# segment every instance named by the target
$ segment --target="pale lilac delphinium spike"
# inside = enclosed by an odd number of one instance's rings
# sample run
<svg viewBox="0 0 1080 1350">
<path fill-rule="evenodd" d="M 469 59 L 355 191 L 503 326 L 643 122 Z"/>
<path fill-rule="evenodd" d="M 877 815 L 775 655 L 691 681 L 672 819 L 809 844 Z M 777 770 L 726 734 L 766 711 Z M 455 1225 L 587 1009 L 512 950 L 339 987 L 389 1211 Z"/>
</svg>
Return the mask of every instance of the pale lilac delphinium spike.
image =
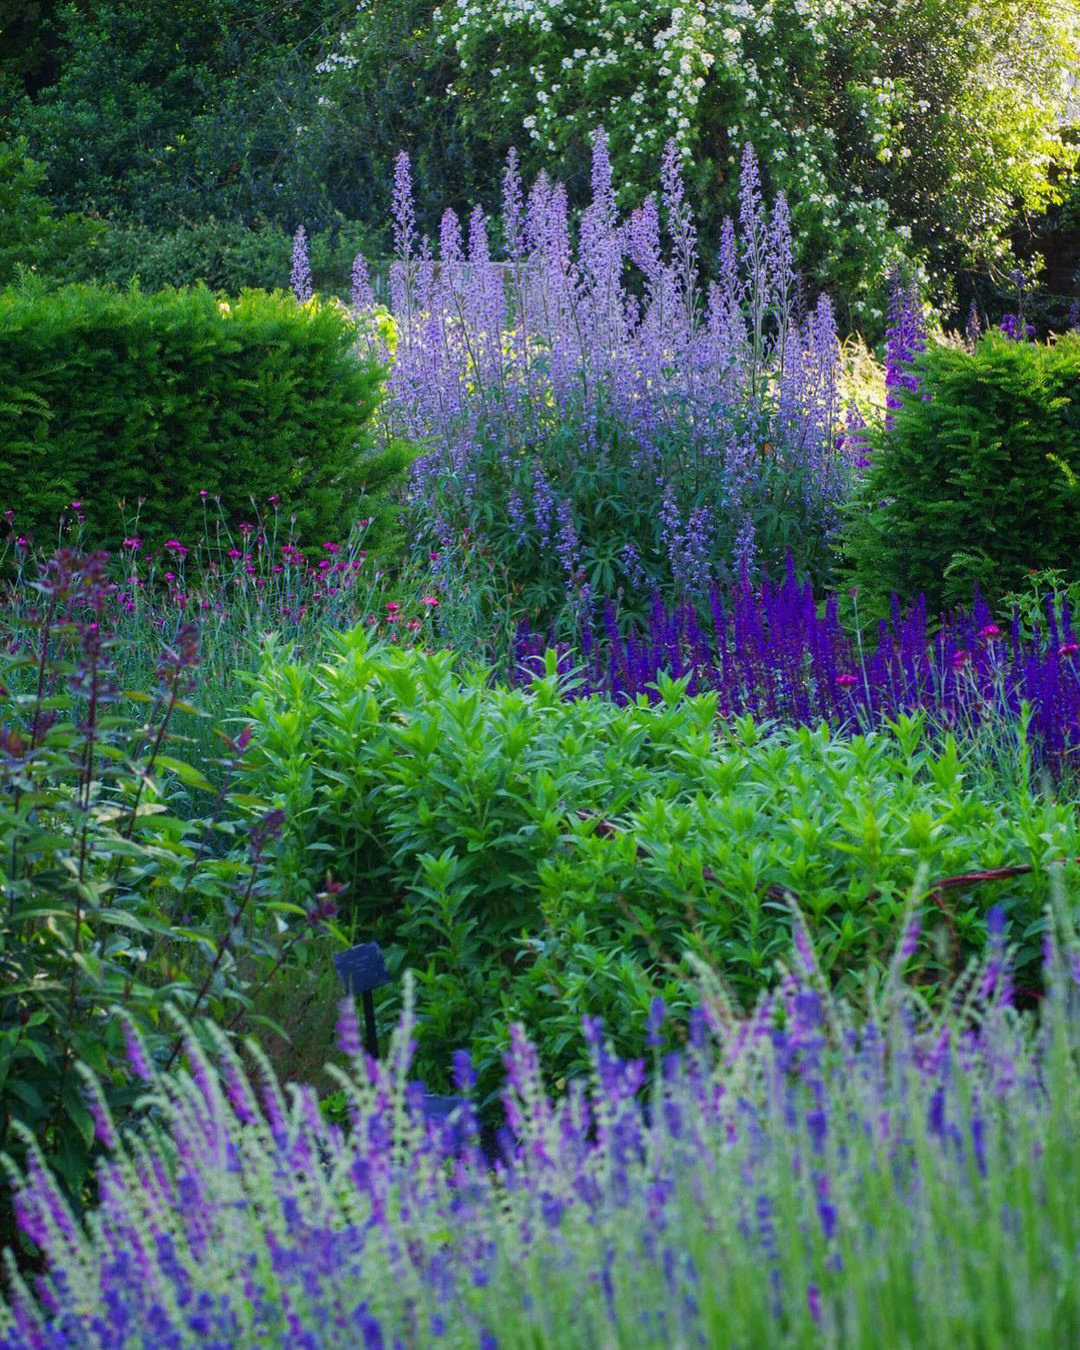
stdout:
<svg viewBox="0 0 1080 1350">
<path fill-rule="evenodd" d="M 294 235 L 290 281 L 292 290 L 298 302 L 304 304 L 311 300 L 313 295 L 313 283 L 309 258 L 307 237 L 305 228 L 301 224 Z"/>
<path fill-rule="evenodd" d="M 400 335 L 382 414 L 430 449 L 413 470 L 411 494 L 417 508 L 438 497 L 438 515 L 462 529 L 478 496 L 495 491 L 500 515 L 520 542 L 526 478 L 541 466 L 545 442 L 557 427 L 573 427 L 583 455 L 601 461 L 613 443 L 625 448 L 628 473 L 645 495 L 675 489 L 682 539 L 671 538 L 647 566 L 699 589 L 728 567 L 733 540 L 744 520 L 759 512 L 766 487 L 760 457 L 765 440 L 782 443 L 784 465 L 800 472 L 814 528 L 828 526 L 835 480 L 824 462 L 835 449 L 821 423 L 836 406 L 825 345 L 831 339 L 816 314 L 799 340 L 774 310 L 775 328 L 766 328 L 766 292 L 791 290 L 792 250 L 786 204 L 779 199 L 769 221 L 752 152 L 745 153 L 743 207 L 753 247 L 741 246 L 733 222 L 725 223 L 718 280 L 709 290 L 707 313 L 697 314 L 697 239 L 683 184 L 680 152 L 669 144 L 661 167 L 662 210 L 652 198 L 624 225 L 618 218 L 606 136 L 598 129 L 593 142 L 593 200 L 582 216 L 577 251 L 573 247 L 566 190 L 541 175 L 524 202 L 513 156 L 504 175 L 503 232 L 511 266 L 506 270 L 491 258 L 482 214 L 470 218 L 467 264 L 453 216 L 443 218 L 439 266 L 417 259 L 407 162 L 399 161 L 395 184 L 395 237 L 400 249 L 391 270 L 391 302 Z M 758 367 L 774 368 L 787 366 L 777 384 L 761 382 L 761 404 L 752 411 L 760 462 L 745 455 L 742 433 Z M 628 257 L 644 278 L 643 294 L 630 283 Z M 635 545 L 639 569 L 648 555 L 640 540 L 624 539 L 617 546 Z M 566 574 L 554 550 L 544 565 Z M 819 505 L 813 497 L 826 483 L 830 501 Z M 744 314 L 748 295 L 757 307 L 757 319 Z M 742 257 L 751 257 L 751 278 L 743 276 Z"/>
<path fill-rule="evenodd" d="M 677 281 L 680 302 L 683 307 L 683 329 L 688 330 L 694 326 L 697 276 L 697 232 L 692 213 L 685 199 L 680 150 L 674 140 L 669 140 L 665 147 L 661 167 L 661 181 L 662 197 L 667 217 L 667 232 L 673 248 L 672 264 Z"/>
<path fill-rule="evenodd" d="M 417 243 L 417 237 L 411 166 L 408 154 L 401 151 L 395 160 L 392 206 L 393 237 L 395 257 L 407 265 L 413 260 Z"/>
<path fill-rule="evenodd" d="M 447 207 L 440 221 L 440 259 L 443 271 L 443 281 L 453 288 L 457 281 L 457 275 L 464 261 L 464 254 L 460 221 L 455 211 Z"/>
<path fill-rule="evenodd" d="M 353 259 L 351 274 L 352 296 L 352 305 L 355 310 L 361 311 L 369 309 L 375 304 L 375 298 L 370 279 L 369 268 L 366 259 L 362 253 L 357 253 Z"/>
<path fill-rule="evenodd" d="M 760 369 L 764 359 L 763 343 L 765 315 L 771 300 L 771 280 L 768 264 L 768 233 L 758 161 L 752 144 L 748 142 L 743 148 L 740 173 L 740 205 L 739 212 L 742 246 L 742 257 L 749 303 L 753 349 L 752 388 L 756 390 L 763 373 Z"/>
<path fill-rule="evenodd" d="M 792 321 L 795 279 L 793 243 L 790 212 L 785 194 L 779 191 L 775 198 L 768 227 L 767 257 L 770 301 L 776 312 L 780 350 L 779 361 L 783 365 L 783 338 Z"/>
<path fill-rule="evenodd" d="M 508 154 L 502 182 L 502 219 L 505 249 L 508 258 L 514 262 L 520 262 L 524 257 L 526 248 L 525 225 L 525 207 L 517 151 L 512 146 Z"/>
</svg>

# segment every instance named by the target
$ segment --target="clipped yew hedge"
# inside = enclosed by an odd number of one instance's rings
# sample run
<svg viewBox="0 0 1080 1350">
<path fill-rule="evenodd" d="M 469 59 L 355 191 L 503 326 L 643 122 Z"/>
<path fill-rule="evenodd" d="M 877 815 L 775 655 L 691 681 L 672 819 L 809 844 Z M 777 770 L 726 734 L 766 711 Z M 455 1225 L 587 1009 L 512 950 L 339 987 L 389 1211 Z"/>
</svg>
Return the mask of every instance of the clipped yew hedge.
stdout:
<svg viewBox="0 0 1080 1350">
<path fill-rule="evenodd" d="M 923 593 L 932 607 L 966 605 L 976 582 L 991 600 L 1020 587 L 1029 569 L 1062 568 L 1069 577 L 1080 576 L 1080 337 L 1072 333 L 1049 345 L 1013 341 L 998 333 L 983 337 L 974 353 L 944 345 L 932 345 L 914 362 L 917 388 L 895 390 L 901 404 L 875 448 L 872 465 L 853 513 L 847 549 L 855 564 L 854 579 L 861 588 L 887 597 L 893 590 L 906 602 Z"/>
<path fill-rule="evenodd" d="M 353 521 L 365 476 L 368 428 L 379 390 L 382 370 L 354 354 L 355 325 L 344 308 L 332 302 L 299 306 L 289 293 L 250 291 L 227 303 L 203 287 L 148 294 L 74 284 L 51 292 L 26 289 L 0 293 L 0 482 L 6 486 L 19 534 L 53 535 L 59 515 L 74 499 L 81 502 L 92 544 L 115 547 L 138 519 L 138 533 L 148 545 L 203 532 L 205 500 L 219 499 L 222 514 L 232 523 L 252 519 L 252 499 L 261 506 L 275 494 L 286 518 L 295 514 L 297 535 L 307 541 L 342 535 Z"/>
</svg>

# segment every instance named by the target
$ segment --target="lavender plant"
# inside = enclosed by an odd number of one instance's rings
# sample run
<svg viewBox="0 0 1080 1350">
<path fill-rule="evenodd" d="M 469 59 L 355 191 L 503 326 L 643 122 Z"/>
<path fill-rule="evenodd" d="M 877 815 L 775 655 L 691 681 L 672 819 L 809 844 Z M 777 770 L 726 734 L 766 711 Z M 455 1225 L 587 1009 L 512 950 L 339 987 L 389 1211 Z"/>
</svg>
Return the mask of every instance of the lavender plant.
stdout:
<svg viewBox="0 0 1080 1350">
<path fill-rule="evenodd" d="M 716 282 L 701 289 L 696 233 L 674 144 L 664 154 L 660 193 L 624 221 L 617 212 L 606 137 L 599 129 L 593 140 L 592 196 L 573 242 L 566 190 L 541 176 L 526 198 L 512 154 L 504 177 L 501 228 L 507 260 L 494 263 L 485 216 L 476 209 L 464 230 L 452 211 L 443 216 L 436 262 L 430 240 L 417 238 L 408 159 L 398 159 L 394 192 L 395 250 L 389 283 L 398 337 L 383 413 L 404 435 L 428 448 L 415 470 L 412 507 L 423 546 L 437 549 L 469 532 L 494 552 L 526 610 L 549 617 L 576 597 L 618 593 L 643 598 L 653 586 L 704 593 L 712 580 L 737 577 L 741 568 L 781 564 L 787 550 L 820 581 L 828 571 L 828 546 L 851 469 L 838 442 L 836 325 L 826 296 L 804 320 L 797 318 L 789 214 L 782 195 L 766 210 L 752 147 L 744 150 L 739 228 L 726 224 Z"/>
<path fill-rule="evenodd" d="M 256 1082 L 220 1036 L 215 1058 L 185 1029 L 189 1071 L 164 1077 L 131 1030 L 132 1067 L 145 1081 L 140 1125 L 117 1130 L 93 1074 L 84 1075 L 95 1129 L 108 1151 L 96 1170 L 101 1205 L 81 1223 L 70 1211 L 37 1151 L 11 1172 L 21 1226 L 46 1255 L 47 1271 L 29 1283 L 8 1263 L 7 1300 L 0 1305 L 0 1346 L 30 1348 L 243 1345 L 349 1346 L 780 1345 L 962 1345 L 1071 1344 L 1080 1332 L 1080 1288 L 1074 1264 L 1059 1258 L 1078 1242 L 1080 1099 L 1076 1089 L 1078 949 L 1075 934 L 1045 944 L 1048 995 L 1039 1024 L 1014 1014 L 1003 925 L 996 920 L 986 962 L 968 972 L 939 1016 L 930 1016 L 901 974 L 919 936 L 912 921 L 864 1020 L 826 990 L 804 930 L 783 985 L 744 1017 L 704 971 L 702 1003 L 682 1028 L 685 1051 L 655 1060 L 650 1089 L 647 1062 L 615 1059 L 597 1022 L 584 1021 L 592 1072 L 553 1097 L 529 1039 L 517 1027 L 507 1057 L 501 1158 L 492 1168 L 480 1150 L 474 1110 L 467 1102 L 445 1123 L 424 1119 L 421 1086 L 409 1081 L 410 1012 L 407 1008 L 386 1061 L 363 1056 L 354 1014 L 343 1005 L 340 1034 L 349 1069 L 335 1072 L 348 1099 L 349 1130 L 326 1122 L 309 1088 L 282 1093 L 255 1046 Z M 454 1071 L 467 1095 L 472 1069 L 462 1054 Z M 656 1041 L 667 1012 L 658 1002 L 648 1017 Z"/>
</svg>

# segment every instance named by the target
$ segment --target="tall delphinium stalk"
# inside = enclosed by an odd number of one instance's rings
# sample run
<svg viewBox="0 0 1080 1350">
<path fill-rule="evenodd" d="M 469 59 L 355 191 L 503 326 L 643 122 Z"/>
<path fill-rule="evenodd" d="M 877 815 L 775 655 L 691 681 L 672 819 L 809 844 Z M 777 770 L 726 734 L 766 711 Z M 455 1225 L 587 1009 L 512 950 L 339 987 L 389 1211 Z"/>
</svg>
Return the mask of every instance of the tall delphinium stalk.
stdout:
<svg viewBox="0 0 1080 1350">
<path fill-rule="evenodd" d="M 900 397 L 895 391 L 901 388 L 915 393 L 919 384 L 918 377 L 911 369 L 911 363 L 916 355 L 925 349 L 927 336 L 924 317 L 916 283 L 912 281 L 905 284 L 899 273 L 894 271 L 890 283 L 889 324 L 886 337 L 886 430 L 894 424 L 891 414 L 901 406 Z"/>
<path fill-rule="evenodd" d="M 313 283 L 310 265 L 307 238 L 305 227 L 302 225 L 297 228 L 293 243 L 290 282 L 293 293 L 299 304 L 306 304 L 313 296 Z"/>
<path fill-rule="evenodd" d="M 351 298 L 353 308 L 358 311 L 369 309 L 375 304 L 375 298 L 371 283 L 369 267 L 366 259 L 363 254 L 358 253 L 353 260 L 351 271 Z"/>
<path fill-rule="evenodd" d="M 425 1343 L 566 1345 L 569 1324 L 575 1343 L 762 1345 L 901 1342 L 909 1344 L 1073 1344 L 1080 1333 L 1080 1277 L 1058 1254 L 1073 1250 L 1080 1199 L 1080 1099 L 1075 1080 L 1077 940 L 1063 913 L 1048 931 L 1041 1026 L 1011 1007 L 1009 920 L 995 911 L 987 957 L 932 1014 L 902 977 L 920 942 L 919 916 L 908 911 L 887 977 L 869 991 L 869 1012 L 859 1017 L 831 996 L 798 913 L 793 966 L 747 1016 L 704 969 L 701 1005 L 677 1028 L 659 999 L 647 1013 L 652 1062 L 615 1058 L 596 1019 L 584 1019 L 592 1073 L 553 1098 L 536 1053 L 519 1027 L 509 1037 L 500 1156 L 485 1156 L 469 1101 L 447 1120 L 425 1116 L 423 1087 L 407 1080 L 412 1015 L 407 1011 L 385 1063 L 365 1058 L 352 1009 L 343 1006 L 340 1041 L 350 1068 L 335 1071 L 348 1103 L 348 1131 L 326 1122 L 309 1087 L 282 1092 L 256 1046 L 254 1081 L 225 1037 L 184 1032 L 185 1070 L 163 1076 L 131 1027 L 131 1064 L 144 1080 L 144 1124 L 118 1131 L 92 1075 L 84 1075 L 87 1106 L 106 1154 L 98 1170 L 99 1209 L 79 1224 L 35 1152 L 13 1175 L 20 1226 L 43 1252 L 47 1270 L 33 1287 L 10 1266 L 0 1330 L 8 1345 L 112 1347 L 171 1345 L 313 1343 L 330 1346 Z M 467 1100 L 474 1075 L 466 1052 L 455 1060 L 456 1085 Z"/>
</svg>

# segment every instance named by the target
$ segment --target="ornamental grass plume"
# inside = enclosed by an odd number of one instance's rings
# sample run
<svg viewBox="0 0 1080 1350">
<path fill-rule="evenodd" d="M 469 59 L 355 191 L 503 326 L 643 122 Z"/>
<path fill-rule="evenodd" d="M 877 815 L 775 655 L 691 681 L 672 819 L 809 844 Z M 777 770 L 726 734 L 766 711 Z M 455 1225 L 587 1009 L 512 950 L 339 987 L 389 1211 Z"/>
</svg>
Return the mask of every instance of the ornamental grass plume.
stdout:
<svg viewBox="0 0 1080 1350">
<path fill-rule="evenodd" d="M 515 1027 L 507 1050 L 501 1158 L 486 1161 L 468 1102 L 447 1121 L 425 1117 L 423 1086 L 409 1082 L 411 998 L 384 1062 L 364 1058 L 354 1023 L 342 1038 L 350 1067 L 333 1070 L 348 1100 L 349 1128 L 327 1123 L 310 1088 L 279 1089 L 256 1045 L 252 1078 L 222 1033 L 182 1026 L 186 1067 L 167 1076 L 154 1066 L 133 1123 L 118 1128 L 95 1097 L 108 1152 L 97 1168 L 97 1207 L 78 1223 L 35 1153 L 12 1176 L 21 1228 L 43 1253 L 43 1274 L 22 1276 L 9 1253 L 0 1347 L 286 1346 L 696 1344 L 1073 1344 L 1080 1333 L 1080 1271 L 1057 1254 L 1075 1250 L 1080 1199 L 1080 1105 L 1072 1059 L 1080 1047 L 1077 940 L 1060 896 L 1046 951 L 1048 993 L 1039 1022 L 1010 1007 L 1009 947 L 997 937 L 987 966 L 970 969 L 935 1016 L 901 977 L 917 931 L 909 910 L 903 942 L 861 1022 L 830 994 L 798 913 L 795 965 L 749 1015 L 740 1014 L 714 977 L 701 970 L 701 1003 L 681 1032 L 685 1049 L 652 1062 L 617 1060 L 595 1019 L 584 1019 L 592 1073 L 553 1098 L 529 1040 Z M 456 1056 L 458 1089 L 472 1081 L 467 1056 Z M 649 1028 L 662 1025 L 667 1010 L 653 1005 Z"/>
</svg>

